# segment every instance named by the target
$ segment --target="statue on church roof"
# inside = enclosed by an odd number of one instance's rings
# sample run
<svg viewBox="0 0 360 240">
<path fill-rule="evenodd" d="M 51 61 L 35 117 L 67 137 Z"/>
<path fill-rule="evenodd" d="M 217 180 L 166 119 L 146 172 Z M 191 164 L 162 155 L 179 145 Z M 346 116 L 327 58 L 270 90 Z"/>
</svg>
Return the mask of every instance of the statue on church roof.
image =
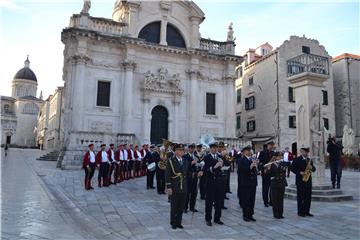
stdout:
<svg viewBox="0 0 360 240">
<path fill-rule="evenodd" d="M 234 41 L 234 37 L 233 34 L 234 34 L 233 27 L 233 23 L 231 22 L 228 27 L 227 40 L 229 42 L 230 42 Z"/>
<path fill-rule="evenodd" d="M 89 10 L 91 7 L 91 1 L 89 0 L 84 0 L 83 4 L 83 8 L 82 9 L 81 14 L 89 14 Z"/>
</svg>

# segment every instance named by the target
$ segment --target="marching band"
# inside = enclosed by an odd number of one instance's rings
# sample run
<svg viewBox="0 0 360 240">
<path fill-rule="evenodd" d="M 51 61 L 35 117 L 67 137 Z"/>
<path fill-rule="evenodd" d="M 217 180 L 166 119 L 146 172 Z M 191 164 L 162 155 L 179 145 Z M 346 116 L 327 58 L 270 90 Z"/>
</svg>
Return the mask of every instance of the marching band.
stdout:
<svg viewBox="0 0 360 240">
<path fill-rule="evenodd" d="M 158 194 L 168 194 L 168 200 L 170 204 L 170 224 L 173 229 L 182 228 L 182 215 L 189 211 L 197 213 L 196 204 L 199 189 L 200 199 L 205 200 L 205 222 L 209 227 L 214 223 L 221 225 L 225 224 L 221 220 L 222 210 L 226 210 L 225 201 L 229 199 L 227 193 L 231 194 L 230 187 L 230 176 L 237 168 L 238 190 L 237 195 L 243 214 L 243 220 L 247 222 L 255 221 L 254 210 L 258 175 L 262 177 L 262 196 L 265 207 L 272 206 L 274 219 L 283 219 L 284 197 L 285 189 L 290 169 L 296 176 L 298 215 L 302 217 L 313 216 L 310 212 L 312 183 L 310 174 L 316 170 L 311 160 L 308 156 L 309 148 L 301 148 L 301 156 L 294 159 L 288 149 L 283 153 L 275 151 L 275 143 L 271 141 L 264 146 L 264 150 L 255 155 L 251 146 L 247 146 L 238 152 L 233 145 L 229 152 L 224 142 L 204 144 L 189 144 L 185 152 L 185 145 L 164 140 L 162 145 L 151 145 L 145 144 L 141 146 L 130 144 L 120 144 L 115 151 L 115 144 L 110 144 L 106 151 L 106 144 L 101 144 L 99 151 L 95 153 L 93 144 L 88 145 L 88 149 L 84 155 L 82 166 L 85 172 L 84 186 L 86 190 L 93 190 L 92 179 L 97 168 L 98 170 L 98 187 L 108 187 L 112 184 L 117 184 L 130 179 L 146 176 L 146 186 L 148 190 L 154 189 L 154 179 L 156 175 L 156 186 Z"/>
</svg>

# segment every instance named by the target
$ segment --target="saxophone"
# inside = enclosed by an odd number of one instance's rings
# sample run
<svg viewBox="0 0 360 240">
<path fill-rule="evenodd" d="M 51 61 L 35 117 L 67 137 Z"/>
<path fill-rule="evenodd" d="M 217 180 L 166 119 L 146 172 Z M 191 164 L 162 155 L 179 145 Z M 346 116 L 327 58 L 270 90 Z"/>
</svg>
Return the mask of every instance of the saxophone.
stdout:
<svg viewBox="0 0 360 240">
<path fill-rule="evenodd" d="M 312 171 L 312 167 L 311 163 L 312 161 L 310 158 L 307 164 L 306 168 L 304 172 L 304 174 L 302 178 L 302 181 L 307 182 L 308 182 L 309 179 L 311 175 Z"/>
</svg>

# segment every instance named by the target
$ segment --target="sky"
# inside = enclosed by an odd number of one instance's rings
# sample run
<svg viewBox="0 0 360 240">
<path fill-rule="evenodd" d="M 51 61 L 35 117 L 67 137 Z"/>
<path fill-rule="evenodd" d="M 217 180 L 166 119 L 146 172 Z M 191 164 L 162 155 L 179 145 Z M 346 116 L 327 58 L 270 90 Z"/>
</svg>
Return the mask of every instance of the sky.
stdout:
<svg viewBox="0 0 360 240">
<path fill-rule="evenodd" d="M 196 4 L 204 11 L 206 19 L 200 26 L 201 37 L 208 38 L 225 42 L 228 24 L 233 21 L 234 35 L 236 39 L 236 54 L 243 55 L 248 48 L 255 48 L 263 43 L 268 42 L 275 48 L 279 46 L 292 35 L 303 36 L 318 40 L 327 50 L 332 57 L 345 52 L 359 54 L 359 2 L 350 0 L 334 1 L 319 0 L 315 1 L 308 0 L 298 1 L 273 1 L 265 0 L 261 1 L 227 0 L 195 0 Z M 38 81 L 38 96 L 42 90 L 44 98 L 53 93 L 57 86 L 63 86 L 62 74 L 63 66 L 63 52 L 64 46 L 61 41 L 61 31 L 68 26 L 71 14 L 81 12 L 83 0 L 0 0 L 0 95 L 11 96 L 11 82 L 17 71 L 23 67 L 27 54 L 31 62 L 30 67 L 36 74 Z M 116 0 L 92 0 L 90 16 L 111 18 L 113 7 Z"/>
</svg>

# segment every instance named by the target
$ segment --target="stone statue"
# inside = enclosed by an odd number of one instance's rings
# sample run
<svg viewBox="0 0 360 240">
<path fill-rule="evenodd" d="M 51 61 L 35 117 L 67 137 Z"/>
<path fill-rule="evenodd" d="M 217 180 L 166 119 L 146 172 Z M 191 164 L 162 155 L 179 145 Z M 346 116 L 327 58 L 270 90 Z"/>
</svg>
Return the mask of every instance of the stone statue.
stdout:
<svg viewBox="0 0 360 240">
<path fill-rule="evenodd" d="M 81 14 L 89 14 L 89 10 L 91 7 L 91 1 L 89 0 L 84 0 L 83 4 L 83 8 L 82 9 Z"/>
<path fill-rule="evenodd" d="M 343 131 L 342 144 L 344 148 L 343 149 L 344 154 L 347 155 L 352 155 L 353 151 L 354 142 L 355 138 L 355 135 L 353 129 L 352 129 L 346 125 L 344 125 Z"/>
<path fill-rule="evenodd" d="M 324 133 L 323 129 L 324 129 L 322 122 L 320 118 L 320 109 L 318 104 L 317 104 L 313 106 L 311 113 L 312 113 L 310 122 L 311 146 L 311 151 L 312 159 L 317 170 L 316 171 L 316 176 L 318 180 L 322 179 L 325 175 L 325 171 L 324 150 Z"/>
<path fill-rule="evenodd" d="M 228 27 L 227 40 L 228 41 L 234 41 L 233 33 L 234 34 L 233 28 L 233 24 L 232 21 Z"/>
</svg>

